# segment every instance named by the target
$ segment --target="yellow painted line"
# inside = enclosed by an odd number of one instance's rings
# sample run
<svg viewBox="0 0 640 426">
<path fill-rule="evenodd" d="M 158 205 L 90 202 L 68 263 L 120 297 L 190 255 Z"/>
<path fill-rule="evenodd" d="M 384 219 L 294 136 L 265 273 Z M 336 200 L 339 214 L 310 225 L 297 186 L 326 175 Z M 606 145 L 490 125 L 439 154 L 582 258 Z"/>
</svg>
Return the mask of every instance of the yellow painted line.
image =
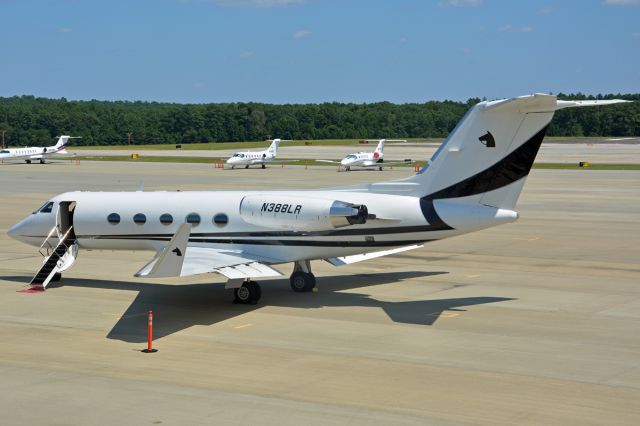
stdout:
<svg viewBox="0 0 640 426">
<path fill-rule="evenodd" d="M 243 324 L 245 325 L 241 325 L 233 327 L 235 329 L 241 329 L 253 326 L 253 324 Z"/>
<path fill-rule="evenodd" d="M 480 277 L 480 274 L 477 274 L 473 275 L 465 275 L 466 278 L 476 278 Z"/>
<path fill-rule="evenodd" d="M 440 312 L 434 312 L 427 315 L 431 316 L 447 318 L 451 318 L 459 316 L 459 314 L 455 312 L 447 311 L 444 311 Z"/>
<path fill-rule="evenodd" d="M 512 238 L 513 240 L 524 241 L 530 242 L 539 240 L 540 238 L 541 237 L 525 238 L 519 238 L 515 237 L 517 238 Z"/>
</svg>

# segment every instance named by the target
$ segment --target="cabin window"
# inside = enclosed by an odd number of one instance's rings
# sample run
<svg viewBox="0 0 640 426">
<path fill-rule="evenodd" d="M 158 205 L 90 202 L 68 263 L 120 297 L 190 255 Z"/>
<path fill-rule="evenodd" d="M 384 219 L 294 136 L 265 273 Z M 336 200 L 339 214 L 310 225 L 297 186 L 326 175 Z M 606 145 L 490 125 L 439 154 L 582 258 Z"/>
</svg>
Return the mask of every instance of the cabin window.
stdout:
<svg viewBox="0 0 640 426">
<path fill-rule="evenodd" d="M 164 225 L 168 225 L 172 223 L 173 222 L 173 218 L 171 214 L 165 213 L 160 216 L 160 222 Z"/>
<path fill-rule="evenodd" d="M 191 213 L 187 215 L 186 220 L 187 223 L 191 223 L 193 226 L 197 226 L 201 221 L 200 215 L 196 213 Z"/>
<path fill-rule="evenodd" d="M 221 227 L 224 226 L 228 223 L 228 217 L 226 214 L 222 213 L 217 213 L 213 218 L 213 223 L 216 225 Z"/>
<path fill-rule="evenodd" d="M 146 221 L 146 217 L 144 214 L 140 213 L 136 214 L 135 214 L 133 219 L 136 224 L 141 225 L 145 223 Z"/>
<path fill-rule="evenodd" d="M 112 213 L 108 215 L 107 219 L 110 224 L 115 225 L 119 224 L 120 222 L 120 215 L 116 213 Z"/>
</svg>

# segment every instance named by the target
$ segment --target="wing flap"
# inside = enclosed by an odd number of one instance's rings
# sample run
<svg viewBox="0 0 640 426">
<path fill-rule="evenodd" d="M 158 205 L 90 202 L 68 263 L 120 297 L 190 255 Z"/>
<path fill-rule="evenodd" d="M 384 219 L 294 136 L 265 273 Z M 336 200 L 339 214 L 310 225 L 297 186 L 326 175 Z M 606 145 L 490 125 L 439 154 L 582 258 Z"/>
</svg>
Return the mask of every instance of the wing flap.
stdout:
<svg viewBox="0 0 640 426">
<path fill-rule="evenodd" d="M 335 266 L 341 266 L 371 259 L 379 257 L 386 256 L 394 254 L 423 247 L 423 244 L 418 244 L 392 249 L 369 253 L 345 256 L 341 257 L 332 258 L 324 259 L 328 262 Z"/>
</svg>

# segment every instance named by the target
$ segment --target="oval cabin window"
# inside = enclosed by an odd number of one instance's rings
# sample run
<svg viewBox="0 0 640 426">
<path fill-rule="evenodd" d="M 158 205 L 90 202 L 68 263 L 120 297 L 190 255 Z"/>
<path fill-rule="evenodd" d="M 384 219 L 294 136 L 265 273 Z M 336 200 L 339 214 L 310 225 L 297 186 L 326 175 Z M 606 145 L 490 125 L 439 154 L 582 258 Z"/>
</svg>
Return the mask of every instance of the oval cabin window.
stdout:
<svg viewBox="0 0 640 426">
<path fill-rule="evenodd" d="M 165 213 L 166 214 L 162 214 L 159 219 L 162 224 L 164 225 L 168 225 L 172 223 L 173 222 L 173 218 L 171 214 Z"/>
<path fill-rule="evenodd" d="M 115 225 L 119 224 L 120 222 L 120 215 L 116 213 L 112 213 L 110 214 L 109 214 L 107 219 L 110 224 Z"/>
<path fill-rule="evenodd" d="M 146 217 L 144 214 L 140 213 L 137 214 L 133 216 L 135 217 L 133 219 L 136 224 L 141 225 L 145 223 L 146 221 Z"/>
<path fill-rule="evenodd" d="M 218 213 L 220 214 L 216 214 L 213 218 L 213 223 L 216 225 L 221 227 L 226 225 L 228 222 L 228 217 L 227 215 L 223 213 Z"/>
<path fill-rule="evenodd" d="M 201 221 L 200 215 L 196 213 L 189 213 L 186 218 L 186 222 L 192 224 L 193 226 L 197 226 Z"/>
</svg>

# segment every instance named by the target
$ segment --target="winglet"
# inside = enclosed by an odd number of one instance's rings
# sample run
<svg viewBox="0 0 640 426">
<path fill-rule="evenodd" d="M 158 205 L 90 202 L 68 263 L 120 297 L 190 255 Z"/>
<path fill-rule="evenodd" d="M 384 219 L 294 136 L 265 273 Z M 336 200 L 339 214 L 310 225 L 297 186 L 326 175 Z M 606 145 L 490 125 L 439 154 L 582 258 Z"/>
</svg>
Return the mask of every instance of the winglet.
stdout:
<svg viewBox="0 0 640 426">
<path fill-rule="evenodd" d="M 140 277 L 156 278 L 180 276 L 191 230 L 191 223 L 184 223 L 178 229 L 167 245 L 158 256 L 134 275 Z"/>
</svg>

